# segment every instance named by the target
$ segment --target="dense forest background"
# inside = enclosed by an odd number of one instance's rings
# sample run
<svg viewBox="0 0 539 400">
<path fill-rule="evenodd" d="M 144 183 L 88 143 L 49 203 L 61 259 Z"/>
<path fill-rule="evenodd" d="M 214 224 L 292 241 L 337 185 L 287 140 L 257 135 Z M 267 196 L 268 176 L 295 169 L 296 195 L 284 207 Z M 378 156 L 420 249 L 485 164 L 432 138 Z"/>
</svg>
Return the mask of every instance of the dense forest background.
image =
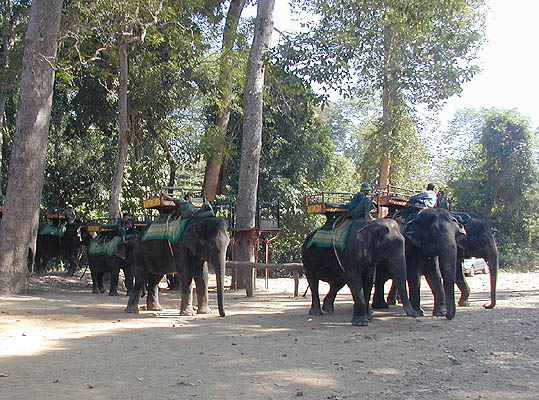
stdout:
<svg viewBox="0 0 539 400">
<path fill-rule="evenodd" d="M 302 239 L 324 219 L 304 213 L 304 195 L 324 191 L 356 192 L 363 181 L 378 187 L 381 163 L 387 167 L 391 185 L 420 189 L 430 181 L 447 193 L 453 210 L 465 211 L 474 216 L 487 218 L 491 223 L 501 252 L 500 267 L 524 270 L 539 267 L 538 127 L 531 127 L 529 120 L 514 109 L 461 109 L 447 128 L 436 121 L 436 110 L 443 100 L 459 90 L 456 81 L 435 92 L 412 90 L 418 84 L 408 64 L 376 66 L 362 55 L 351 54 L 349 59 L 336 58 L 321 44 L 326 37 L 353 48 L 358 40 L 372 40 L 376 36 L 332 37 L 331 25 L 346 33 L 341 17 L 331 14 L 331 2 L 313 2 L 310 11 L 325 16 L 310 33 L 293 37 L 281 32 L 266 61 L 262 147 L 258 201 L 279 201 L 282 231 L 280 239 L 272 246 L 272 262 L 299 262 Z M 231 60 L 226 107 L 231 111 L 225 135 L 217 129 L 216 120 L 223 108 L 223 89 L 218 82 L 223 65 L 222 42 L 230 1 L 208 0 L 140 0 L 123 3 L 106 0 L 90 2 L 73 0 L 64 3 L 41 209 L 54 209 L 72 203 L 83 221 L 109 215 L 109 201 L 119 146 L 120 47 L 127 49 L 128 62 L 127 113 L 127 148 L 120 199 L 121 209 L 142 218 L 141 199 L 145 191 L 162 186 L 203 187 L 208 160 L 218 158 L 221 164 L 217 199 L 236 199 L 243 117 L 242 100 L 245 71 L 253 29 L 253 19 L 240 19 L 229 54 Z M 30 1 L 3 1 L 0 16 L 3 35 L 0 72 L 1 140 L 0 192 L 5 193 L 16 120 L 22 54 Z M 393 18 L 392 31 L 382 30 L 385 39 L 427 43 L 426 37 L 400 30 L 402 14 L 382 15 L 381 19 Z M 342 99 L 330 102 L 325 91 L 311 89 L 314 81 L 329 89 L 341 89 Z M 353 61 L 355 71 L 363 73 L 361 79 L 345 80 L 341 66 Z M 455 79 L 470 80 L 477 71 L 453 71 Z M 469 45 L 448 40 L 443 50 Z M 415 32 L 433 30 L 418 19 Z M 314 63 L 299 63 L 307 51 Z M 410 100 L 423 97 L 428 109 Z M 383 75 L 367 74 L 369 68 L 384 71 Z M 364 32 L 376 32 L 377 26 L 363 26 Z M 346 57 L 346 48 L 331 49 Z M 392 60 L 405 57 L 396 51 Z M 382 163 L 391 154 L 390 164 Z"/>
</svg>

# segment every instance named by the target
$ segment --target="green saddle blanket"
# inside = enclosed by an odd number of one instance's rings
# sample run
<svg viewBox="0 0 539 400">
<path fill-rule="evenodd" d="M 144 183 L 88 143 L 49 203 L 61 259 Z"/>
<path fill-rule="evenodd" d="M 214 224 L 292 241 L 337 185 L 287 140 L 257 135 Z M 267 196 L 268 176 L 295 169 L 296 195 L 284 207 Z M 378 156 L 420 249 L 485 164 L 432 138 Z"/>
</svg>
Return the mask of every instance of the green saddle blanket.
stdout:
<svg viewBox="0 0 539 400">
<path fill-rule="evenodd" d="M 98 236 L 90 241 L 87 251 L 89 255 L 96 256 L 105 255 L 111 257 L 113 256 L 117 247 L 121 241 L 121 237 L 117 236 L 112 237 L 108 240 Z"/>
<path fill-rule="evenodd" d="M 306 247 L 309 248 L 312 246 L 332 248 L 334 245 L 337 250 L 343 251 L 345 249 L 349 233 L 354 220 L 352 219 L 346 219 L 340 226 L 334 228 L 330 225 L 326 225 L 318 229 L 308 242 Z"/>
<path fill-rule="evenodd" d="M 49 224 L 44 224 L 39 230 L 39 235 L 49 235 L 61 237 L 65 234 L 66 229 L 64 225 L 61 229 L 53 225 Z"/>
<path fill-rule="evenodd" d="M 174 220 L 155 221 L 145 230 L 141 237 L 141 241 L 156 240 L 162 239 L 167 240 L 174 244 L 178 242 L 182 235 L 184 231 L 187 224 L 191 218 L 181 219 L 183 218 L 179 218 Z"/>
</svg>

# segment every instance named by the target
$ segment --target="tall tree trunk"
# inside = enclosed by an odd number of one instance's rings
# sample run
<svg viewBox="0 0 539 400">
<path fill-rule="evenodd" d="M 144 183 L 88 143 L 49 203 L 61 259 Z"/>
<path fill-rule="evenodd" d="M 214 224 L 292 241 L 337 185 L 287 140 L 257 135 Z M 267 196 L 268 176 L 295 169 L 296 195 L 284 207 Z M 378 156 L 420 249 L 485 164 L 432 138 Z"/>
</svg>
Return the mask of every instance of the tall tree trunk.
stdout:
<svg viewBox="0 0 539 400">
<path fill-rule="evenodd" d="M 391 52 L 392 40 L 392 35 L 391 26 L 387 25 L 384 29 L 384 78 L 382 92 L 382 104 L 383 108 L 382 121 L 382 135 L 383 151 L 380 165 L 379 180 L 378 184 L 379 188 L 386 187 L 390 182 L 391 154 L 390 150 L 392 131 L 392 120 L 390 80 L 390 70 L 392 66 Z"/>
<path fill-rule="evenodd" d="M 254 228 L 255 224 L 260 157 L 262 141 L 262 114 L 264 79 L 264 60 L 269 48 L 273 26 L 273 13 L 275 0 L 259 0 L 257 10 L 254 36 L 248 59 L 244 97 L 244 109 L 243 130 L 237 202 L 237 228 L 245 229 Z M 236 254 L 238 261 L 254 261 L 255 255 L 255 238 L 248 232 L 238 232 Z M 248 297 L 252 295 L 254 288 L 254 273 L 242 275 L 238 283 L 245 283 Z"/>
<path fill-rule="evenodd" d="M 391 163 L 391 158 L 390 151 L 388 147 L 390 141 L 391 131 L 391 116 L 389 100 L 389 89 L 385 86 L 382 91 L 382 103 L 383 107 L 382 122 L 382 131 L 384 147 L 382 156 L 380 164 L 379 183 L 379 187 L 382 188 L 386 187 L 389 183 L 389 175 Z"/>
<path fill-rule="evenodd" d="M 11 4 L 11 0 L 3 0 L 4 5 L 3 10 L 2 42 L 2 46 L 3 51 L 1 60 L 2 70 L 6 71 L 8 67 L 8 57 L 10 49 L 10 42 Z M 5 106 L 8 95 L 8 89 L 3 85 L 0 89 L 0 196 L 3 192 L 2 191 L 3 182 L 2 177 L 2 170 L 3 160 L 2 153 L 4 133 L 4 124 Z"/>
<path fill-rule="evenodd" d="M 5 124 L 4 126 L 5 118 L 5 106 L 7 98 L 7 91 L 3 91 L 0 95 L 0 197 L 3 193 L 3 183 L 2 172 L 3 168 L 2 167 L 4 162 L 2 148 L 3 150 Z"/>
<path fill-rule="evenodd" d="M 28 258 L 34 254 L 43 181 L 43 176 L 48 137 L 55 71 L 54 66 L 56 58 L 58 37 L 61 17 L 62 0 L 33 0 L 25 40 L 25 46 L 15 135 L 13 145 L 6 198 L 2 222 L 0 226 L 0 293 L 27 293 L 29 281 Z"/>
<path fill-rule="evenodd" d="M 128 148 L 127 117 L 127 98 L 128 76 L 128 63 L 127 48 L 128 44 L 125 38 L 119 46 L 120 70 L 119 101 L 118 100 L 119 114 L 119 128 L 118 149 L 114 174 L 109 202 L 109 218 L 118 218 L 120 215 L 120 196 Z"/>
<path fill-rule="evenodd" d="M 164 138 L 156 132 L 152 122 L 149 121 L 147 125 L 149 131 L 157 140 L 165 153 L 165 156 L 169 165 L 170 172 L 168 186 L 173 187 L 175 186 L 176 178 L 176 173 L 178 166 L 176 161 L 171 151 L 170 146 L 166 139 Z"/>
<path fill-rule="evenodd" d="M 233 47 L 236 39 L 236 35 L 238 24 L 241 14 L 247 0 L 231 0 L 230 7 L 228 11 L 223 34 L 222 48 L 220 59 L 220 70 L 218 86 L 217 88 L 220 99 L 220 103 L 218 113 L 216 119 L 216 127 L 219 134 L 223 139 L 226 135 L 230 116 L 230 111 L 232 95 L 232 74 L 234 59 Z M 204 196 L 207 201 L 214 201 L 219 191 L 221 171 L 223 164 L 222 154 L 212 154 L 207 163 L 204 179 Z"/>
</svg>

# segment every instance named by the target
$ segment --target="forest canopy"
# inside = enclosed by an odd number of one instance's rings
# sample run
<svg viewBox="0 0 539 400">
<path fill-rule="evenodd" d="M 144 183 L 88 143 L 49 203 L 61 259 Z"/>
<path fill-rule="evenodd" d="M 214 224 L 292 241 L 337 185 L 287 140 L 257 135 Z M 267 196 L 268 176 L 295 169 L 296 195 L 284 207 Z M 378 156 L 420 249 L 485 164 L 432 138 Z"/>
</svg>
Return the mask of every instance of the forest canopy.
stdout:
<svg viewBox="0 0 539 400">
<path fill-rule="evenodd" d="M 301 241 L 323 221 L 304 212 L 304 195 L 322 191 L 357 192 L 362 182 L 377 186 L 386 180 L 393 185 L 421 189 L 430 181 L 447 192 L 453 208 L 490 221 L 501 249 L 501 268 L 533 269 L 539 265 L 538 205 L 539 199 L 537 129 L 516 110 L 489 109 L 459 110 L 447 130 L 429 122 L 439 104 L 461 90 L 461 85 L 479 72 L 475 56 L 483 41 L 484 2 L 459 0 L 425 2 L 423 6 L 399 6 L 399 1 L 357 3 L 295 0 L 298 7 L 320 15 L 309 32 L 280 40 L 265 60 L 262 149 L 258 193 L 258 201 L 279 201 L 283 232 L 272 253 L 273 262 L 299 261 Z M 253 18 L 240 18 L 229 49 L 231 56 L 227 85 L 220 85 L 223 67 L 222 44 L 230 1 L 215 0 L 140 0 L 128 2 L 75 0 L 64 2 L 40 210 L 53 209 L 72 203 L 84 221 L 110 214 L 110 197 L 121 140 L 121 46 L 126 52 L 125 160 L 119 197 L 120 210 L 145 218 L 139 202 L 145 191 L 162 186 L 202 187 L 210 158 L 220 160 L 218 199 L 235 199 L 238 189 L 243 116 L 243 97 L 247 59 L 253 35 Z M 0 78 L 1 146 L 0 192 L 5 195 L 16 126 L 24 37 L 28 20 L 30 1 L 9 1 L 2 6 L 3 46 Z M 329 102 L 326 91 L 313 89 L 313 81 L 346 94 L 338 100 Z M 220 133 L 217 124 L 223 108 L 230 110 L 225 131 Z M 419 103 L 434 109 L 423 113 Z"/>
</svg>

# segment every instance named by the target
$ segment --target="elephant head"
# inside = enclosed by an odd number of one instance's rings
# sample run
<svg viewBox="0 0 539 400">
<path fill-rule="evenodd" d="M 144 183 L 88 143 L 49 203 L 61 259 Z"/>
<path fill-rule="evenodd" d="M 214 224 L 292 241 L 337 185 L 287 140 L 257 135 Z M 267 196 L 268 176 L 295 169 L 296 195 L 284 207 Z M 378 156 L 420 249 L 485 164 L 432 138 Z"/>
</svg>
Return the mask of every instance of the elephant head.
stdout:
<svg viewBox="0 0 539 400">
<path fill-rule="evenodd" d="M 435 299 L 435 315 L 439 315 L 438 307 L 442 304 L 441 300 L 445 298 L 445 302 L 447 309 L 446 317 L 450 319 L 454 318 L 455 312 L 454 287 L 456 276 L 457 248 L 457 237 L 464 232 L 459 223 L 455 221 L 451 215 L 446 209 L 436 208 L 424 208 L 405 228 L 406 246 L 406 257 L 409 276 L 410 289 L 414 308 L 419 309 L 419 283 L 416 275 L 422 272 L 430 283 Z M 439 280 L 434 260 L 437 258 L 443 280 L 443 288 L 438 284 Z M 413 285 L 410 281 L 413 277 Z"/>
<path fill-rule="evenodd" d="M 464 236 L 457 237 L 458 251 L 459 261 L 465 258 L 474 257 L 483 258 L 487 263 L 489 267 L 490 281 L 490 304 L 484 306 L 488 309 L 494 308 L 496 303 L 496 291 L 498 264 L 499 256 L 496 242 L 487 221 L 477 218 L 473 218 L 465 223 L 465 227 L 467 234 Z"/>
<path fill-rule="evenodd" d="M 388 219 L 378 219 L 369 222 L 363 227 L 357 231 L 356 235 L 359 257 L 365 259 L 368 263 L 376 266 L 376 268 L 388 268 L 393 276 L 403 304 L 404 309 L 408 316 L 416 317 L 417 313 L 413 309 L 410 302 L 406 288 L 407 275 L 406 271 L 405 250 L 405 240 L 399 230 L 398 224 L 394 220 Z"/>
<path fill-rule="evenodd" d="M 218 307 L 220 316 L 225 316 L 224 303 L 224 284 L 226 265 L 226 253 L 229 242 L 229 237 L 227 231 L 228 225 L 225 219 L 212 217 L 214 218 L 204 218 L 199 222 L 188 226 L 183 234 L 181 239 L 175 247 L 181 246 L 185 247 L 194 258 L 207 263 L 214 267 L 216 278 Z"/>
</svg>

